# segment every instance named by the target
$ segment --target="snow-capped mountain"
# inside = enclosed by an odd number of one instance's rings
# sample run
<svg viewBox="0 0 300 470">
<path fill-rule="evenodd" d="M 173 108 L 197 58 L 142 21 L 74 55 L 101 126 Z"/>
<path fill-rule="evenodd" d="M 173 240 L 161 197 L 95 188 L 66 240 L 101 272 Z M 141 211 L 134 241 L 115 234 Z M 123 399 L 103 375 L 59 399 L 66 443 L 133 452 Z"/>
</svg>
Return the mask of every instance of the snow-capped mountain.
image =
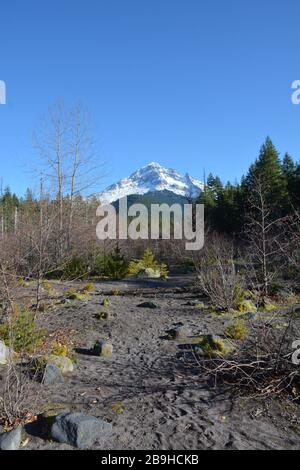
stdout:
<svg viewBox="0 0 300 470">
<path fill-rule="evenodd" d="M 198 196 L 204 187 L 203 183 L 187 174 L 184 175 L 173 169 L 168 169 L 163 167 L 157 163 L 153 162 L 133 173 L 130 177 L 122 179 L 117 183 L 110 186 L 102 192 L 97 195 L 102 204 L 108 204 L 116 201 L 126 196 L 135 195 L 142 195 L 159 191 L 168 191 L 179 196 L 188 197 L 194 197 Z"/>
</svg>

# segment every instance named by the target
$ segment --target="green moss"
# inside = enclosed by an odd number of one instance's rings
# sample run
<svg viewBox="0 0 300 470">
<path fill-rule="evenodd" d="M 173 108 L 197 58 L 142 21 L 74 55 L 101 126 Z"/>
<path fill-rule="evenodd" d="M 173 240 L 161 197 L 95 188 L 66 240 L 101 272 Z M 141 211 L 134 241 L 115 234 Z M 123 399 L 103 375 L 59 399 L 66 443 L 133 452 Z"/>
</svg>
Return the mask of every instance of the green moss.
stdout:
<svg viewBox="0 0 300 470">
<path fill-rule="evenodd" d="M 97 318 L 100 320 L 108 320 L 110 319 L 110 315 L 109 312 L 105 311 L 103 311 L 97 314 Z"/>
<path fill-rule="evenodd" d="M 101 305 L 106 308 L 108 308 L 110 304 L 109 299 L 105 298 L 104 298 Z"/>
<path fill-rule="evenodd" d="M 244 300 L 238 304 L 237 307 L 239 313 L 255 313 L 257 310 L 256 306 L 255 306 L 251 300 Z"/>
<path fill-rule="evenodd" d="M 68 355 L 68 346 L 60 343 L 59 342 L 55 342 L 52 347 L 52 349 L 51 354 L 56 356 L 60 356 L 67 357 Z"/>
<path fill-rule="evenodd" d="M 248 334 L 248 329 L 244 320 L 238 319 L 233 323 L 226 328 L 224 332 L 225 336 L 231 339 L 236 340 L 241 340 L 245 338 Z"/>
<path fill-rule="evenodd" d="M 84 294 L 79 292 L 74 289 L 70 289 L 66 294 L 66 298 L 70 300 L 74 300 L 81 301 L 85 300 L 87 298 L 87 294 Z"/>
<path fill-rule="evenodd" d="M 119 415 L 124 413 L 124 407 L 123 403 L 119 402 L 120 403 L 116 403 L 111 405 L 111 409 L 114 413 L 119 414 Z"/>
<path fill-rule="evenodd" d="M 228 343 L 229 342 L 218 337 L 211 335 L 203 335 L 197 339 L 196 343 L 201 349 L 204 355 L 210 357 L 223 357 L 233 351 L 233 346 Z"/>
<path fill-rule="evenodd" d="M 83 287 L 82 292 L 85 294 L 87 294 L 94 291 L 95 287 L 96 286 L 92 283 L 89 283 L 87 284 Z"/>
<path fill-rule="evenodd" d="M 263 310 L 268 312 L 276 310 L 277 306 L 273 304 L 265 304 L 263 308 Z"/>
</svg>

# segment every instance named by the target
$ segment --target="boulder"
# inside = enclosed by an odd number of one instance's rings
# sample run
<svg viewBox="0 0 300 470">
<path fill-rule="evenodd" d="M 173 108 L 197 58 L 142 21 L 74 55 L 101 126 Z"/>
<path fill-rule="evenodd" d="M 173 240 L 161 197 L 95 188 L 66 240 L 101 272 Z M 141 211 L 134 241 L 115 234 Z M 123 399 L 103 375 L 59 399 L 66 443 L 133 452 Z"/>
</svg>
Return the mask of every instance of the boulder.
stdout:
<svg viewBox="0 0 300 470">
<path fill-rule="evenodd" d="M 90 448 L 98 441 L 102 442 L 108 438 L 112 431 L 112 425 L 101 419 L 79 413 L 62 413 L 56 417 L 55 421 L 51 429 L 51 437 L 55 440 L 61 443 L 65 443 L 77 448 L 84 449 Z"/>
<path fill-rule="evenodd" d="M 43 385 L 47 386 L 64 383 L 64 379 L 62 374 L 60 368 L 55 365 L 56 364 L 52 364 L 48 363 L 50 364 L 46 364 L 43 375 L 42 382 Z"/>
<path fill-rule="evenodd" d="M 104 340 L 99 340 L 95 343 L 94 348 L 94 353 L 99 356 L 110 357 L 112 356 L 113 352 L 113 347 L 111 343 Z"/>
<path fill-rule="evenodd" d="M 74 371 L 74 367 L 73 363 L 69 358 L 62 356 L 50 355 L 47 359 L 47 364 L 51 364 L 54 365 L 59 368 L 62 374 L 71 373 Z"/>
<path fill-rule="evenodd" d="M 3 343 L 5 342 L 0 341 L 0 365 L 5 365 L 8 363 L 10 352 L 11 350 Z"/>
<path fill-rule="evenodd" d="M 154 309 L 160 308 L 156 303 L 149 301 L 145 301 L 147 302 L 144 302 L 138 305 L 139 308 L 143 308 Z"/>
<path fill-rule="evenodd" d="M 9 432 L 2 433 L 0 436 L 0 450 L 6 451 L 15 450 L 19 450 L 21 444 L 22 436 L 22 429 L 23 428 L 19 427 Z"/>
<path fill-rule="evenodd" d="M 142 278 L 155 279 L 161 278 L 161 272 L 152 268 L 146 268 L 146 269 L 142 271 L 138 274 L 138 278 Z"/>
</svg>

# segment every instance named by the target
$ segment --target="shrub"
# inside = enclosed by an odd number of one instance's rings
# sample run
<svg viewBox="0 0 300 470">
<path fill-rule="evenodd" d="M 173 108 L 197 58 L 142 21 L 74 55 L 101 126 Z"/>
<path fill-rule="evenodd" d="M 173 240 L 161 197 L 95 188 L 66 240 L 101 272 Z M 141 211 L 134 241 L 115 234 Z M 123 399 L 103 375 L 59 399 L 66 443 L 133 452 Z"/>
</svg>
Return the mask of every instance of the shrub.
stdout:
<svg viewBox="0 0 300 470">
<path fill-rule="evenodd" d="M 89 283 L 85 285 L 82 290 L 84 292 L 82 293 L 87 293 L 87 294 L 91 292 L 95 289 L 95 285 L 93 283 Z"/>
<path fill-rule="evenodd" d="M 78 256 L 73 256 L 66 264 L 63 271 L 63 276 L 68 279 L 70 279 L 85 278 L 87 274 L 87 267 L 84 261 Z"/>
<path fill-rule="evenodd" d="M 235 252 L 233 243 L 225 238 L 215 235 L 207 242 L 203 251 L 199 256 L 195 257 L 195 265 L 197 276 L 198 284 L 201 290 L 211 301 L 214 307 L 219 310 L 228 311 L 235 309 L 243 297 L 242 279 L 237 270 L 234 256 Z"/>
<path fill-rule="evenodd" d="M 236 340 L 241 340 L 245 338 L 248 334 L 248 330 L 246 324 L 244 320 L 238 319 L 227 327 L 224 332 L 225 336 L 231 339 Z"/>
<path fill-rule="evenodd" d="M 69 353 L 68 347 L 66 344 L 62 344 L 58 342 L 56 342 L 52 345 L 52 349 L 51 354 L 57 356 L 68 357 Z"/>
<path fill-rule="evenodd" d="M 120 253 L 117 249 L 114 252 L 109 254 L 96 256 L 93 266 L 92 273 L 93 275 L 98 276 L 105 277 L 111 279 L 122 279 L 127 276 L 128 272 L 128 263 Z"/>
<path fill-rule="evenodd" d="M 151 250 L 147 249 L 144 253 L 141 259 L 137 261 L 133 261 L 129 263 L 128 273 L 132 276 L 137 276 L 147 270 L 152 270 L 159 273 L 161 278 L 166 279 L 168 275 L 168 270 L 166 264 L 159 264 L 155 258 Z"/>
<path fill-rule="evenodd" d="M 1 325 L 0 326 L 0 339 L 8 346 L 13 348 L 13 350 L 17 352 L 32 353 L 39 349 L 43 346 L 46 336 L 46 331 L 40 328 L 36 325 L 34 313 L 25 309 L 18 314 L 13 315 L 12 320 Z"/>
</svg>

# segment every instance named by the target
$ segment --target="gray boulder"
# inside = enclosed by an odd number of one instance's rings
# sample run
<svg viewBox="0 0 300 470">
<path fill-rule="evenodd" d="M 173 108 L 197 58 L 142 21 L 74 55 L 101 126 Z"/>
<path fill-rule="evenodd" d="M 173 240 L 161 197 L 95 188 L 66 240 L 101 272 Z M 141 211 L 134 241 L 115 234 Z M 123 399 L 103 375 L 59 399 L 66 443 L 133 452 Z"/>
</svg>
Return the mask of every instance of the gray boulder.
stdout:
<svg viewBox="0 0 300 470">
<path fill-rule="evenodd" d="M 145 270 L 141 271 L 138 275 L 139 278 L 157 279 L 161 278 L 161 274 L 160 270 L 156 270 L 152 268 L 146 268 Z"/>
<path fill-rule="evenodd" d="M 144 302 L 138 305 L 139 308 L 143 308 L 154 309 L 160 308 L 156 303 L 149 301 L 145 301 L 147 302 Z"/>
<path fill-rule="evenodd" d="M 0 435 L 0 450 L 6 451 L 13 450 L 19 450 L 21 444 L 22 436 L 22 429 L 23 428 L 19 427 L 9 432 L 6 432 Z"/>
<path fill-rule="evenodd" d="M 51 429 L 51 437 L 55 440 L 61 443 L 65 443 L 81 449 L 87 449 L 92 447 L 97 442 L 103 442 L 109 437 L 112 432 L 112 425 L 103 420 L 90 416 L 85 415 L 81 413 L 62 413 L 56 417 L 56 419 Z"/>
<path fill-rule="evenodd" d="M 46 364 L 46 366 L 44 370 L 42 381 L 43 386 L 48 386 L 56 384 L 62 384 L 65 382 L 61 372 L 59 368 L 54 364 Z"/>
<path fill-rule="evenodd" d="M 8 363 L 10 352 L 10 348 L 7 347 L 4 343 L 5 342 L 0 341 L 0 365 L 5 365 Z"/>
</svg>

